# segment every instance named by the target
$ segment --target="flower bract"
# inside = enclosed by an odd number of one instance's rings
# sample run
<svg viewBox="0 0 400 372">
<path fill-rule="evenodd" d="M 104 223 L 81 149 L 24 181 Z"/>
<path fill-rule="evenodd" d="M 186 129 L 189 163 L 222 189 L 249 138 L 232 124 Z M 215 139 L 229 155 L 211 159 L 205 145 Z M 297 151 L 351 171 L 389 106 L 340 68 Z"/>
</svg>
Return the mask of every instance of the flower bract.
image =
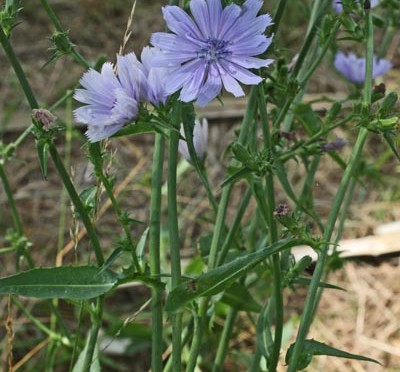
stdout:
<svg viewBox="0 0 400 372">
<path fill-rule="evenodd" d="M 205 156 L 207 150 L 208 138 L 208 123 L 206 119 L 203 119 L 201 124 L 197 119 L 195 122 L 193 133 L 193 143 L 197 156 L 199 160 L 203 160 Z M 178 147 L 179 152 L 183 155 L 188 162 L 191 162 L 191 158 L 189 152 L 188 146 L 186 140 L 180 139 Z M 182 137 L 185 137 L 184 129 L 182 125 L 180 131 Z"/>
</svg>

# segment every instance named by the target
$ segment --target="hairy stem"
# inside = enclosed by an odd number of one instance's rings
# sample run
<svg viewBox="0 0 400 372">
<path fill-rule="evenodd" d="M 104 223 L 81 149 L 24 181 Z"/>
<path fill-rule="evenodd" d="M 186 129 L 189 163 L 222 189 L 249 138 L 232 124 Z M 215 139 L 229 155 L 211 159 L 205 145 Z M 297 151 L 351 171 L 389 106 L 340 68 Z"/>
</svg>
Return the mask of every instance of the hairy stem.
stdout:
<svg viewBox="0 0 400 372">
<path fill-rule="evenodd" d="M 152 178 L 150 206 L 150 218 L 149 249 L 150 273 L 152 277 L 157 277 L 161 274 L 160 261 L 160 226 L 161 204 L 161 197 L 162 181 L 165 140 L 162 134 L 156 133 L 155 138 L 152 171 Z M 163 313 L 161 300 L 162 298 L 162 290 L 157 287 L 152 287 L 152 306 L 151 304 L 152 313 L 152 372 L 162 372 L 163 337 Z"/>
</svg>

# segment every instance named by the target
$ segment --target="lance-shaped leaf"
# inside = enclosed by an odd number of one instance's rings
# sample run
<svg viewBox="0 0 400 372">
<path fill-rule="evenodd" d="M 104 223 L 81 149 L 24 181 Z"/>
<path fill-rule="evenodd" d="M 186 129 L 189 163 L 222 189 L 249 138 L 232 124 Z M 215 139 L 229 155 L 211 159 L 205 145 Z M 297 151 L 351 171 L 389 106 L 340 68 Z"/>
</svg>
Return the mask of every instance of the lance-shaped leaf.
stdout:
<svg viewBox="0 0 400 372">
<path fill-rule="evenodd" d="M 93 298 L 108 292 L 117 282 L 117 275 L 109 270 L 100 271 L 97 267 L 91 266 L 70 266 L 66 267 L 37 268 L 0 279 L 0 294 L 14 294 L 28 297 L 45 298 L 60 298 L 76 300 L 83 300 Z"/>
<path fill-rule="evenodd" d="M 285 239 L 277 242 L 256 252 L 241 256 L 226 264 L 211 270 L 195 279 L 183 283 L 174 289 L 170 294 L 166 303 L 165 310 L 169 312 L 176 312 L 189 301 L 198 297 L 215 295 L 231 285 L 234 281 L 251 270 L 265 259 L 274 254 L 297 245 L 306 244 L 304 240 Z"/>
<path fill-rule="evenodd" d="M 371 362 L 375 363 L 380 364 L 377 360 L 367 357 L 361 355 L 353 354 L 340 350 L 325 344 L 312 339 L 304 341 L 303 352 L 298 364 L 297 369 L 301 370 L 306 368 L 310 364 L 311 360 L 314 355 L 325 355 L 344 358 Z M 289 364 L 292 354 L 294 347 L 293 343 L 289 348 L 286 355 L 285 360 L 287 364 Z"/>
</svg>

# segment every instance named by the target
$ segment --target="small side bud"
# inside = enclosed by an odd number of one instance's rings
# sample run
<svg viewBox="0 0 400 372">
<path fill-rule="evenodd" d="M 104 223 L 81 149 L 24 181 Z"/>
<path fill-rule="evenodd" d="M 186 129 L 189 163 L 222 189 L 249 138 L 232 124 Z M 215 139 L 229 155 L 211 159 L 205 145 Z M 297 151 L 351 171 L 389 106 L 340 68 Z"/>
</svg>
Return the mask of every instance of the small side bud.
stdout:
<svg viewBox="0 0 400 372">
<path fill-rule="evenodd" d="M 41 108 L 37 109 L 33 109 L 32 112 L 32 117 L 36 122 L 41 124 L 44 130 L 47 131 L 49 130 L 51 125 L 55 123 L 57 119 L 57 117 L 55 116 L 49 111 L 45 109 Z"/>
</svg>

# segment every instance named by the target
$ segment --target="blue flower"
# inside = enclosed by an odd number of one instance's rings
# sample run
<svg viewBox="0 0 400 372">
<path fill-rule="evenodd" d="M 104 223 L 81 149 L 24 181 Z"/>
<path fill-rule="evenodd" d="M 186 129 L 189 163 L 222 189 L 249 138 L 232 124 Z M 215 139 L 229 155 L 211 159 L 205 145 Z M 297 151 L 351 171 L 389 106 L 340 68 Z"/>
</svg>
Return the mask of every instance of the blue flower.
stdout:
<svg viewBox="0 0 400 372">
<path fill-rule="evenodd" d="M 336 55 L 334 61 L 334 65 L 337 70 L 345 77 L 351 82 L 358 84 L 362 84 L 365 79 L 365 75 L 366 61 L 364 57 L 358 58 L 355 54 L 351 52 L 347 54 L 339 51 Z M 384 75 L 392 66 L 392 65 L 388 60 L 384 59 L 379 59 L 375 54 L 373 57 L 373 78 Z"/>
<path fill-rule="evenodd" d="M 333 8 L 337 14 L 338 14 L 344 11 L 343 10 L 342 0 L 333 0 L 332 4 Z M 379 4 L 379 0 L 370 0 L 370 6 L 371 8 L 375 7 Z M 363 0 L 359 0 L 359 2 L 363 3 L 365 1 Z"/>
<path fill-rule="evenodd" d="M 180 100 L 187 102 L 194 100 L 200 106 L 204 106 L 217 96 L 223 87 L 235 96 L 244 96 L 243 90 L 238 82 L 249 85 L 257 85 L 263 79 L 248 70 L 252 68 L 268 67 L 273 60 L 254 57 L 265 52 L 272 42 L 272 38 L 264 35 L 265 29 L 272 24 L 270 15 L 256 16 L 264 1 L 258 0 L 247 0 L 242 7 L 232 4 L 222 9 L 221 0 L 191 0 L 190 7 L 192 18 L 178 6 L 167 6 L 163 8 L 163 15 L 168 27 L 173 33 L 167 33 L 159 32 L 152 35 L 151 43 L 163 51 L 156 64 L 161 67 L 176 67 L 168 75 L 165 83 L 166 93 L 171 94 L 180 90 Z"/>
<path fill-rule="evenodd" d="M 136 118 L 138 111 L 139 101 L 145 97 L 147 93 L 147 81 L 144 69 L 133 53 L 123 56 L 117 56 L 117 65 L 118 77 L 114 72 L 112 63 L 106 63 L 102 66 L 101 73 L 91 69 L 84 74 L 80 80 L 80 83 L 83 89 L 75 89 L 74 99 L 87 105 L 78 108 L 74 112 L 74 116 L 77 122 L 85 124 L 89 127 L 86 134 L 90 142 L 97 142 L 114 134 L 126 123 Z"/>
<path fill-rule="evenodd" d="M 170 68 L 159 67 L 155 67 L 156 61 L 160 58 L 162 58 L 162 54 L 161 50 L 155 47 L 145 47 L 142 51 L 141 55 L 141 59 L 142 63 L 147 80 L 147 85 L 146 100 L 150 102 L 155 106 L 159 106 L 161 104 L 165 104 L 169 96 L 165 88 L 165 82 L 166 78 L 170 72 Z"/>
</svg>

